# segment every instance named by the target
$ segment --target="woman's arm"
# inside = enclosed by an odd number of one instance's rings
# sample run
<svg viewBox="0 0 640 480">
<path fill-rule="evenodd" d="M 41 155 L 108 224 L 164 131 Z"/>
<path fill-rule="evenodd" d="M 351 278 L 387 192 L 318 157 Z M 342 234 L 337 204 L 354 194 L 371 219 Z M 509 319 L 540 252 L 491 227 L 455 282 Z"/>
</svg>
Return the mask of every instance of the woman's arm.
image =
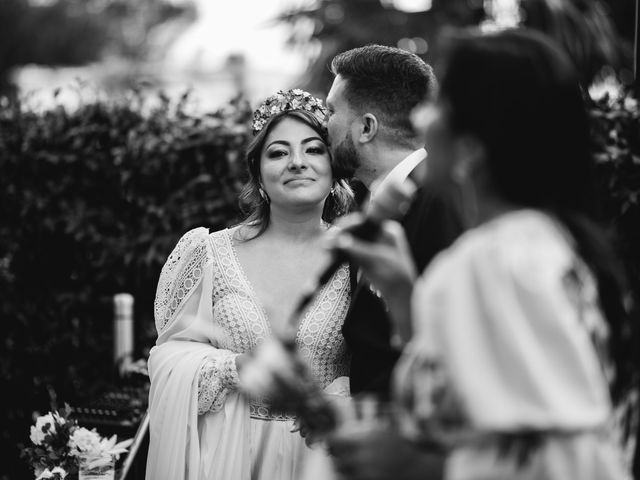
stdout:
<svg viewBox="0 0 640 480">
<path fill-rule="evenodd" d="M 238 385 L 237 360 L 238 354 L 227 349 L 217 348 L 224 333 L 214 320 L 211 300 L 213 288 L 213 253 L 207 229 L 197 228 L 184 235 L 169 257 L 160 277 L 156 299 L 156 323 L 159 335 L 157 346 L 177 341 L 185 353 L 197 344 L 205 348 L 202 360 L 196 364 L 191 374 L 197 382 L 197 409 L 199 414 L 221 409 L 228 393 L 236 389 Z"/>
<path fill-rule="evenodd" d="M 223 350 L 220 350 L 214 355 L 209 356 L 201 366 L 198 375 L 198 414 L 201 415 L 211 411 L 215 412 L 220 410 L 224 404 L 227 394 L 231 391 L 237 389 L 239 381 L 238 379 L 237 360 L 238 354 Z"/>
</svg>

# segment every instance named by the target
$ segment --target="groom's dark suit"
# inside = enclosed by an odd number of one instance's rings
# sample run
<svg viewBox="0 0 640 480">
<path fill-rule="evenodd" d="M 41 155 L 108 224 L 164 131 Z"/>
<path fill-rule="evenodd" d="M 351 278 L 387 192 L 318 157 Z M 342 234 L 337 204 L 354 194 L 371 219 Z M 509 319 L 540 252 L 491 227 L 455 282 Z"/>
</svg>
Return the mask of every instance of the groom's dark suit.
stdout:
<svg viewBox="0 0 640 480">
<path fill-rule="evenodd" d="M 369 287 L 368 282 L 363 277 L 352 290 L 354 294 L 342 331 L 352 355 L 350 370 L 351 393 L 372 392 L 386 396 L 389 392 L 389 386 L 392 370 L 401 352 L 390 345 L 390 320 L 383 302 Z M 408 211 L 401 222 L 405 230 L 418 272 L 422 272 L 425 267 L 438 252 L 449 246 L 462 231 L 462 225 L 451 201 L 422 187 L 417 193 Z"/>
</svg>

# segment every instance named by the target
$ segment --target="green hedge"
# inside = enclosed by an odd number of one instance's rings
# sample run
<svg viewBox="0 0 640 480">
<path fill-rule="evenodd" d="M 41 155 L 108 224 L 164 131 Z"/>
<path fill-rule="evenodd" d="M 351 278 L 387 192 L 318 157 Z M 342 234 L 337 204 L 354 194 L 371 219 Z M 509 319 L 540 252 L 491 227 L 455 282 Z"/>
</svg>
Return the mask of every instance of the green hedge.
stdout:
<svg viewBox="0 0 640 480">
<path fill-rule="evenodd" d="M 599 182 L 603 215 L 616 239 L 617 249 L 627 274 L 630 290 L 629 295 L 632 317 L 632 337 L 635 345 L 640 345 L 640 159 L 640 109 L 635 95 L 631 91 L 612 98 L 605 96 L 590 104 L 590 111 L 592 122 L 592 132 L 595 148 L 597 178 Z M 635 347 L 632 367 L 635 374 L 632 379 L 636 388 L 640 388 L 640 350 Z M 640 478 L 640 442 L 636 446 L 633 467 L 634 478 Z M 632 432 L 634 428 L 632 418 L 627 418 L 627 425 Z M 640 436 L 639 424 L 635 424 L 635 434 Z"/>
<path fill-rule="evenodd" d="M 592 121 L 592 131 L 595 148 L 597 177 L 600 187 L 604 217 L 617 238 L 619 252 L 627 271 L 632 291 L 637 297 L 640 292 L 640 108 L 635 95 L 629 91 L 611 98 L 607 95 L 590 103 L 589 108 Z"/>
<path fill-rule="evenodd" d="M 71 112 L 61 106 L 40 112 L 4 101 L 0 106 L 0 313 L 5 329 L 1 342 L 0 365 L 2 422 L 0 445 L 4 461 L 0 463 L 0 478 L 13 478 L 20 469 L 16 444 L 27 441 L 32 411 L 47 411 L 52 404 L 77 404 L 108 388 L 114 379 L 112 360 L 112 295 L 119 292 L 130 292 L 135 296 L 136 354 L 142 358 L 155 339 L 153 299 L 160 269 L 182 232 L 201 224 L 218 230 L 237 219 L 237 197 L 243 170 L 242 151 L 248 138 L 249 106 L 239 98 L 216 114 L 196 116 L 186 114 L 187 94 L 178 102 L 171 102 L 161 95 L 148 98 L 134 91 L 125 102 L 96 101 Z"/>
</svg>

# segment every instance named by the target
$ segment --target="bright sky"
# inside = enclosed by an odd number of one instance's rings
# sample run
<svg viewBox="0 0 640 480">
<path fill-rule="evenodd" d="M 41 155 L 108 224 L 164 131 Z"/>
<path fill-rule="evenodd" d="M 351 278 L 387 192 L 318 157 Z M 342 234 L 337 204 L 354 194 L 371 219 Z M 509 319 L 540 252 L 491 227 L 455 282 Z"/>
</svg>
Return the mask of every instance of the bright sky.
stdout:
<svg viewBox="0 0 640 480">
<path fill-rule="evenodd" d="M 292 52 L 285 44 L 288 32 L 287 27 L 269 25 L 270 20 L 293 5 L 304 4 L 314 0 L 171 0 L 177 3 L 192 1 L 198 6 L 198 18 L 175 41 L 166 52 L 161 65 L 151 64 L 151 76 L 155 73 L 164 91 L 170 95 L 180 96 L 189 88 L 199 111 L 213 110 L 220 107 L 237 94 L 237 86 L 224 65 L 230 54 L 243 54 L 246 59 L 246 94 L 253 103 L 260 101 L 281 88 L 293 88 L 307 64 L 300 54 Z M 30 92 L 32 100 L 43 108 L 51 105 L 54 101 L 51 91 L 58 86 L 63 89 L 56 100 L 73 106 L 78 102 L 77 94 L 69 87 L 79 78 L 99 86 L 106 76 L 115 76 L 131 69 L 130 65 L 112 60 L 80 67 L 43 67 L 35 65 L 18 69 L 13 77 L 23 92 Z M 160 65 L 159 71 L 152 70 Z"/>
<path fill-rule="evenodd" d="M 286 45 L 287 29 L 282 26 L 272 26 L 268 24 L 271 19 L 291 5 L 301 3 L 291 0 L 194 0 L 199 12 L 199 17 L 168 51 L 166 59 L 173 68 L 208 71 L 221 69 L 227 56 L 232 53 L 243 53 L 246 57 L 249 70 L 276 71 L 287 74 L 298 74 L 304 66 L 303 60 L 299 55 L 288 50 Z"/>
</svg>

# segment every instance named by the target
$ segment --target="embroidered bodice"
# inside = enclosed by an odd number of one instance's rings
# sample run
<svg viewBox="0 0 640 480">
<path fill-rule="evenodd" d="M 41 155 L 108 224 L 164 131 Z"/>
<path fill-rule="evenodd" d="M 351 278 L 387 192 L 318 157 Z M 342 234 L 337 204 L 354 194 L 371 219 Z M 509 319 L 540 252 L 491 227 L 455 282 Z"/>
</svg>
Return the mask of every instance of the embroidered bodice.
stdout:
<svg viewBox="0 0 640 480">
<path fill-rule="evenodd" d="M 192 329 L 208 338 L 216 349 L 200 368 L 198 380 L 198 412 L 203 413 L 221 409 L 227 393 L 237 387 L 238 379 L 235 367 L 235 355 L 249 352 L 273 334 L 267 317 L 237 257 L 232 240 L 233 229 L 227 229 L 208 234 L 204 228 L 198 228 L 187 233 L 180 241 L 167 261 L 160 280 L 156 301 L 156 324 L 161 342 L 181 314 L 189 309 L 183 306 L 188 302 L 201 302 L 204 296 L 210 297 L 212 325 L 201 325 Z M 316 297 L 306 311 L 298 326 L 296 340 L 299 352 L 307 361 L 313 374 L 321 386 L 325 387 L 337 378 L 348 374 L 347 348 L 340 330 L 349 307 L 350 291 L 348 267 L 343 265 Z M 253 398 L 250 402 L 250 414 L 254 418 L 283 420 L 291 417 L 270 410 L 266 401 Z M 210 282 L 201 282 L 208 274 L 212 275 Z M 200 285 L 204 285 L 199 295 L 193 295 Z M 184 336 L 182 329 L 178 335 Z"/>
<path fill-rule="evenodd" d="M 232 230 L 226 229 L 210 235 L 214 253 L 214 283 L 212 297 L 214 317 L 228 335 L 221 347 L 240 353 L 247 353 L 273 334 L 264 310 L 261 306 L 253 289 L 239 262 L 231 240 Z M 298 327 L 296 341 L 301 355 L 306 358 L 316 378 L 324 388 L 339 376 L 346 374 L 346 346 L 340 330 L 349 305 L 349 279 L 348 268 L 345 264 L 325 286 L 306 312 Z"/>
</svg>

